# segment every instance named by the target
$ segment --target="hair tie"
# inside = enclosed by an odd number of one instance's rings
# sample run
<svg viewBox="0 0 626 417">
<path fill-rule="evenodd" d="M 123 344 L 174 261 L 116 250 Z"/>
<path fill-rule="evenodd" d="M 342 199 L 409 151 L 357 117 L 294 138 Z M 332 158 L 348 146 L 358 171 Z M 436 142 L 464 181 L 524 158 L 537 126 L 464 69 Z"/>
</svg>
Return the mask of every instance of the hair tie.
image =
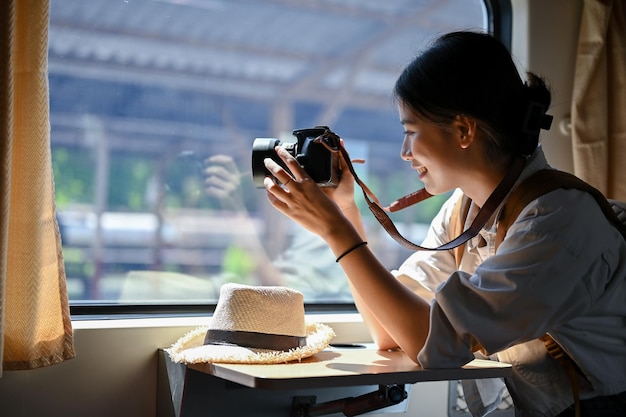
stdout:
<svg viewBox="0 0 626 417">
<path fill-rule="evenodd" d="M 538 145 L 540 129 L 549 130 L 552 124 L 553 116 L 546 114 L 546 106 L 540 102 L 534 101 L 529 101 L 526 110 L 521 128 L 523 136 L 522 142 L 518 146 L 519 153 L 525 156 L 529 156 L 534 152 Z"/>
<path fill-rule="evenodd" d="M 540 129 L 549 130 L 553 120 L 553 116 L 546 114 L 547 109 L 546 106 L 541 103 L 534 101 L 529 101 L 522 126 L 522 131 L 527 134 L 535 135 L 539 134 Z"/>
</svg>

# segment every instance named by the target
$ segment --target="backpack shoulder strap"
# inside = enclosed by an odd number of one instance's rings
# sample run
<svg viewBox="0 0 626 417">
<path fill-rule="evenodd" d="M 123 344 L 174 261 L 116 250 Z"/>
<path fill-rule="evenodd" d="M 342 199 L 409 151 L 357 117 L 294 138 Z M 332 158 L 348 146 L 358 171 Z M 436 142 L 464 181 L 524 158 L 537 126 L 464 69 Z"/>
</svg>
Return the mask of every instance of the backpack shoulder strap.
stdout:
<svg viewBox="0 0 626 417">
<path fill-rule="evenodd" d="M 510 226 L 517 218 L 522 210 L 532 201 L 542 195 L 559 188 L 572 189 L 578 189 L 587 192 L 593 196 L 612 225 L 618 229 L 626 240 L 626 226 L 618 217 L 611 204 L 600 191 L 572 174 L 552 169 L 545 169 L 536 172 L 522 182 L 512 191 L 503 208 L 499 220 L 495 243 L 496 249 L 504 238 Z M 456 236 L 462 233 L 471 201 L 467 196 L 463 196 L 455 204 L 450 222 L 451 233 Z M 453 249 L 454 255 L 458 269 L 465 249 L 465 244 Z"/>
<path fill-rule="evenodd" d="M 454 205 L 451 215 L 449 228 L 451 237 L 453 238 L 462 234 L 464 230 L 465 223 L 467 218 L 471 201 L 464 193 Z M 464 251 L 465 251 L 466 243 L 464 243 L 451 250 L 456 262 L 457 270 L 460 266 L 461 262 Z"/>
<path fill-rule="evenodd" d="M 510 226 L 517 218 L 522 210 L 532 201 L 540 196 L 552 191 L 560 188 L 581 190 L 587 192 L 593 196 L 599 205 L 605 215 L 612 225 L 617 228 L 626 240 L 626 229 L 617 216 L 611 205 L 602 193 L 592 186 L 575 176 L 565 172 L 552 169 L 544 169 L 535 173 L 520 183 L 511 193 L 509 197 L 506 201 L 501 213 L 496 234 L 496 249 L 503 240 Z"/>
</svg>

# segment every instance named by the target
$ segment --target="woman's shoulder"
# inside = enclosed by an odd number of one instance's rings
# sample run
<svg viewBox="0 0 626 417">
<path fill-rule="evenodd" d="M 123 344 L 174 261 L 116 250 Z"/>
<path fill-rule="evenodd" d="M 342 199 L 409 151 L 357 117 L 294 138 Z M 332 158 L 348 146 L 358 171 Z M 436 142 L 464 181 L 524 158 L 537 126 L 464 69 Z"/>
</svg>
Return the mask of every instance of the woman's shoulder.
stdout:
<svg viewBox="0 0 626 417">
<path fill-rule="evenodd" d="M 525 205 L 509 228 L 515 228 L 518 232 L 524 230 L 542 234 L 549 233 L 555 236 L 560 236 L 565 239 L 574 239 L 579 236 L 595 236 L 599 238 L 608 230 L 614 229 L 595 198 L 584 190 L 568 188 L 557 188 L 539 196 Z"/>
</svg>

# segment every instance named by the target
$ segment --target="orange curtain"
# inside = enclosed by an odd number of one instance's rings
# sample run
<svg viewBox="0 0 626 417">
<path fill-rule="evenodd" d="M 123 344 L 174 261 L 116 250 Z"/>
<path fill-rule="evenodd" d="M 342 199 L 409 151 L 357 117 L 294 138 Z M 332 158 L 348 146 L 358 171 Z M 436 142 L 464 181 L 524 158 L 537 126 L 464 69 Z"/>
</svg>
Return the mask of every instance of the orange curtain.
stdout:
<svg viewBox="0 0 626 417">
<path fill-rule="evenodd" d="M 608 197 L 620 200 L 626 200 L 626 165 L 623 158 L 626 154 L 626 10 L 625 0 L 585 0 L 582 15 L 575 73 L 572 109 L 572 132 L 574 163 L 574 173 L 600 190 Z"/>
<path fill-rule="evenodd" d="M 50 365 L 74 357 L 73 339 L 59 229 L 57 224 L 51 161 L 47 56 L 49 0 L 4 0 L 0 15 L 0 149 L 1 178 L 0 211 L 0 355 L 3 359 L 1 370 L 28 369 Z"/>
</svg>

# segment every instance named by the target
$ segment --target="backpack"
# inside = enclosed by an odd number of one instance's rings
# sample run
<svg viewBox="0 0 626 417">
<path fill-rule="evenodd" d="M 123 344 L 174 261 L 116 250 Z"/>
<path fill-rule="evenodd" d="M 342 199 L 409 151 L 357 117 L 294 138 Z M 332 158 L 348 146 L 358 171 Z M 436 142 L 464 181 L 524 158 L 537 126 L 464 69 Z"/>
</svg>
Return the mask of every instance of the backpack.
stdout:
<svg viewBox="0 0 626 417">
<path fill-rule="evenodd" d="M 510 226 L 517 218 L 522 210 L 533 200 L 549 192 L 560 188 L 582 190 L 592 195 L 611 224 L 621 233 L 622 237 L 626 240 L 626 211 L 625 204 L 615 200 L 607 200 L 600 191 L 575 176 L 565 172 L 551 169 L 543 169 L 531 175 L 512 190 L 501 211 L 497 228 L 495 246 L 497 252 L 498 245 L 503 241 Z M 580 416 L 580 400 L 579 389 L 576 374 L 579 374 L 586 378 L 576 364 L 548 333 L 541 337 L 550 356 L 559 361 L 566 370 L 570 381 L 575 405 L 576 417 Z M 463 230 L 471 201 L 468 197 L 464 196 L 455 203 L 450 221 L 450 228 L 454 236 L 459 235 Z M 451 249 L 459 269 L 466 244 Z"/>
</svg>

